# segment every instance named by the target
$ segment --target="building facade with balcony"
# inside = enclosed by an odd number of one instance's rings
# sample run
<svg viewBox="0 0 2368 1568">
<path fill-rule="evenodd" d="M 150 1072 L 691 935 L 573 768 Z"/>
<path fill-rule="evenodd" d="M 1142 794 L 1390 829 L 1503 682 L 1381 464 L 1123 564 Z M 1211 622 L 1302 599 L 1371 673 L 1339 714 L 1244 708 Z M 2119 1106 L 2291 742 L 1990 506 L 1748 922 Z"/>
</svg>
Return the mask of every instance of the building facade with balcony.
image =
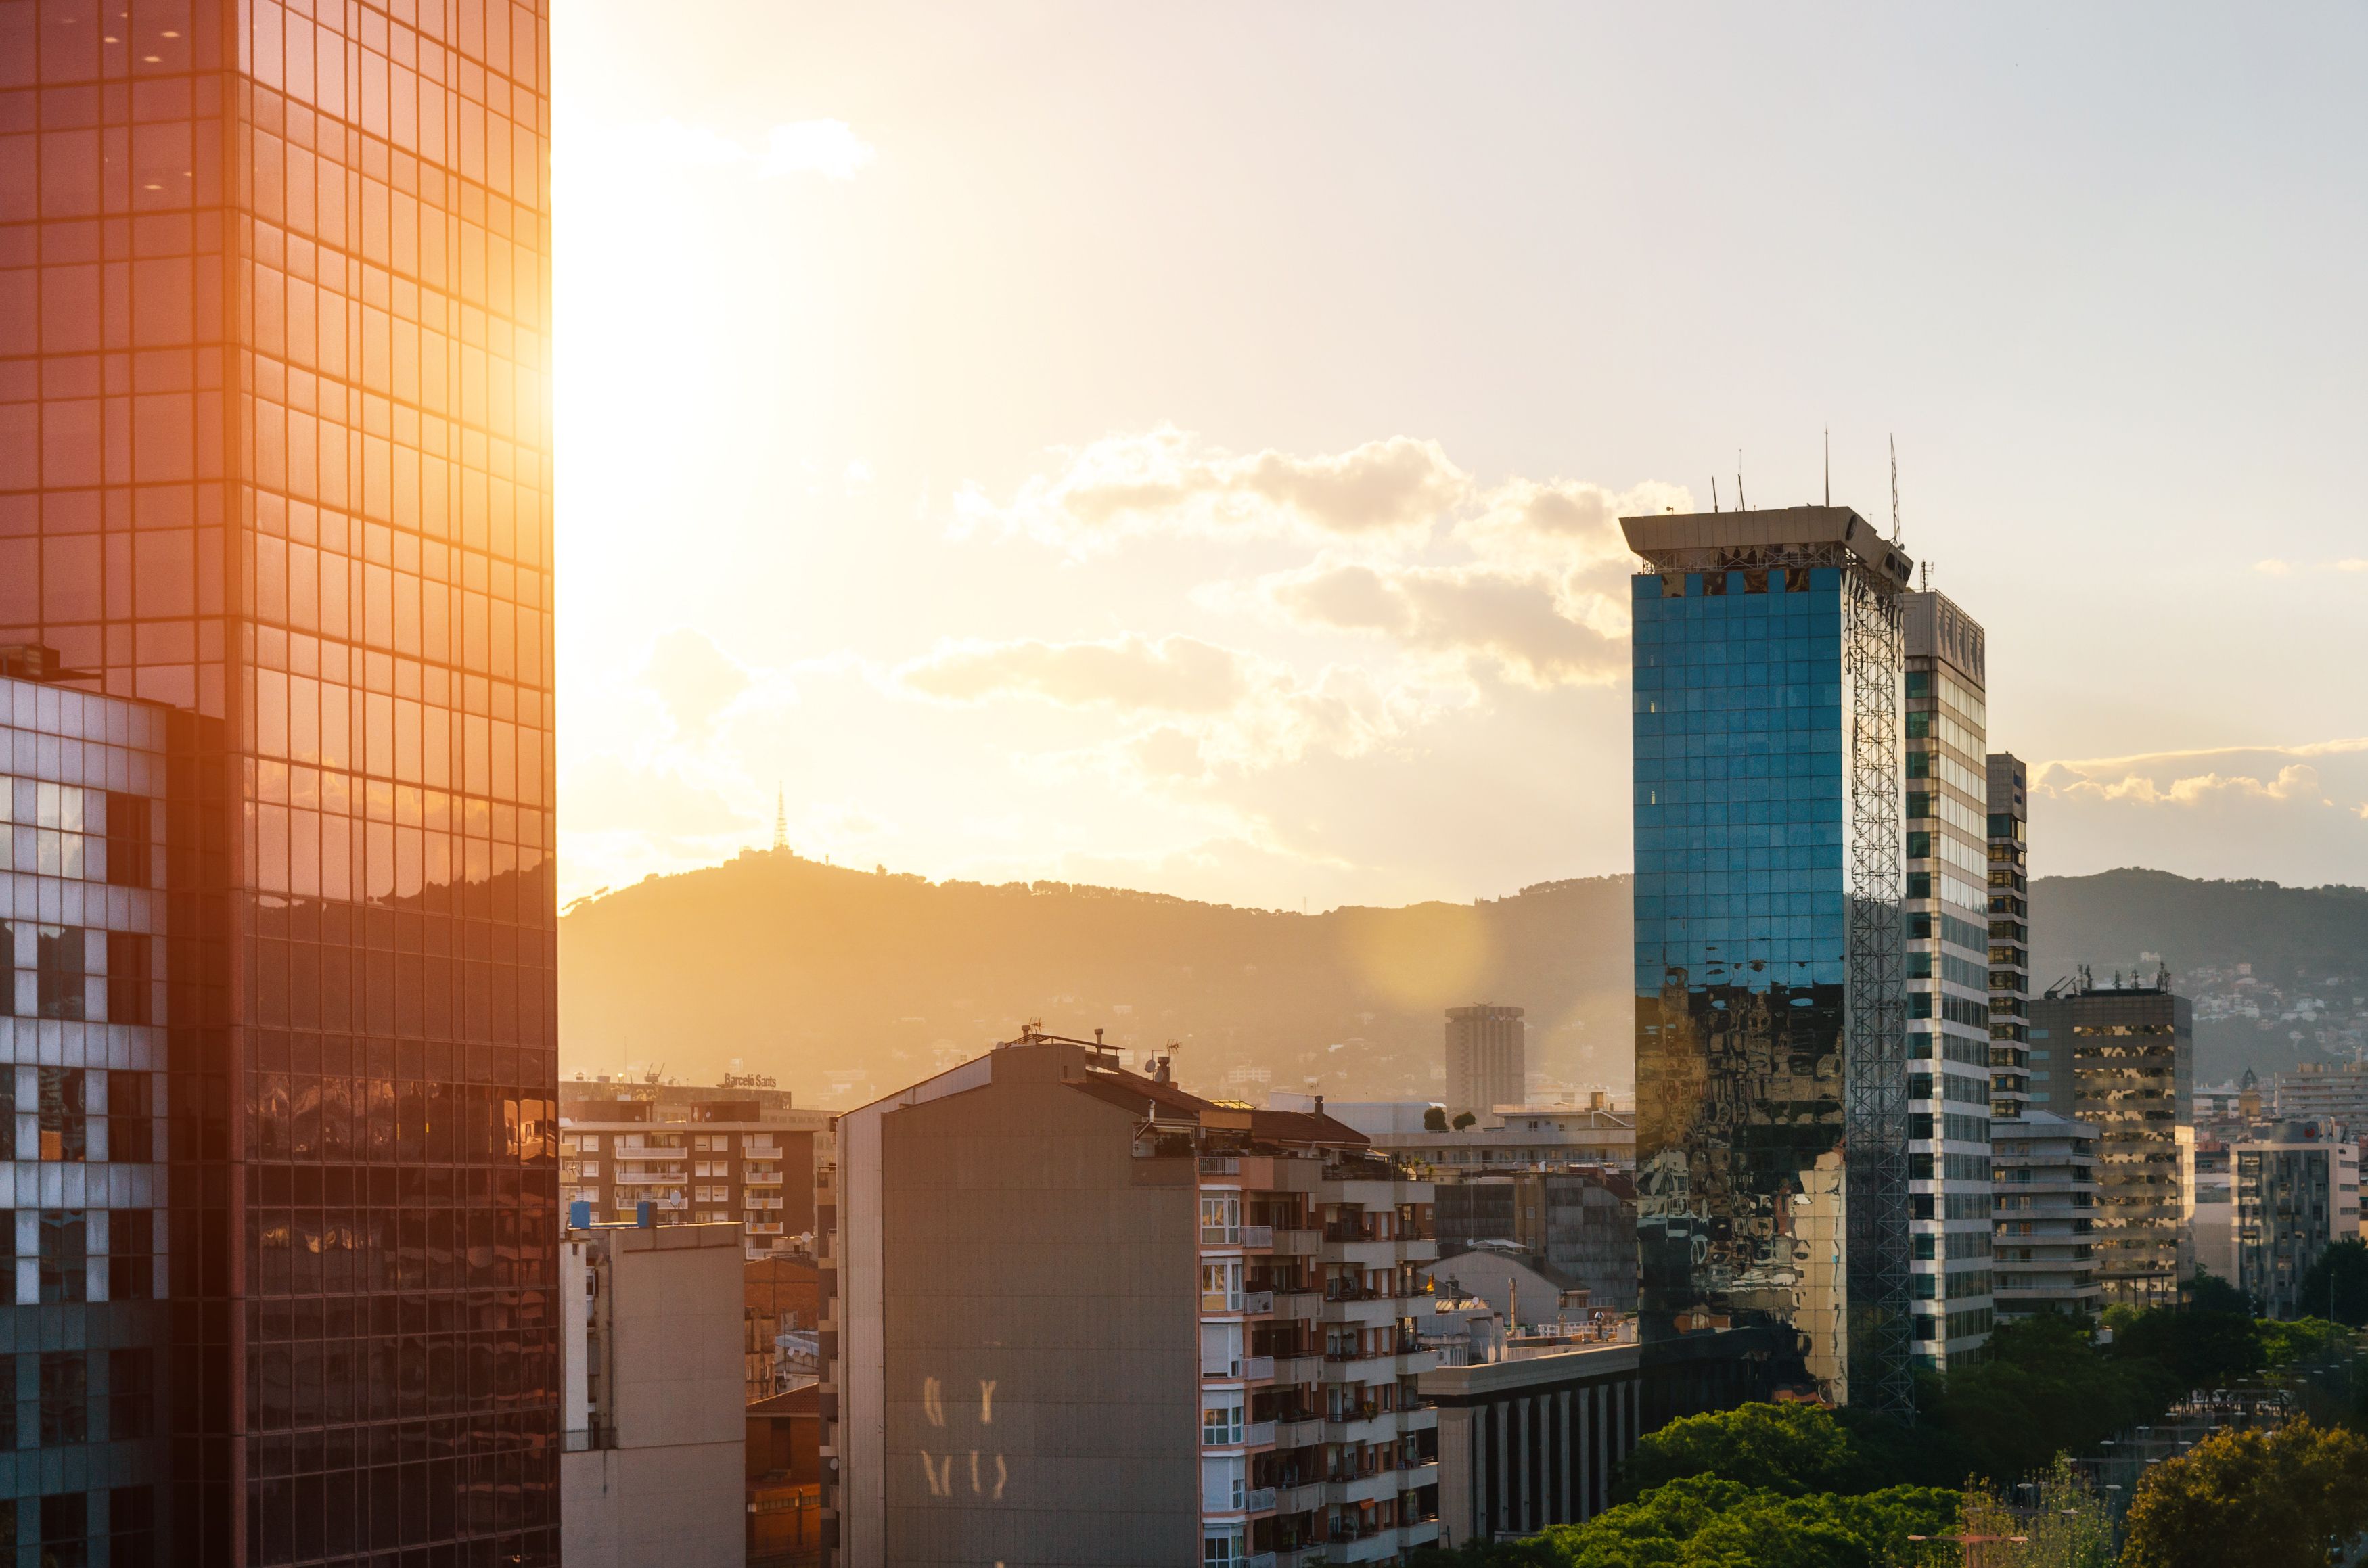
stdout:
<svg viewBox="0 0 2368 1568">
<path fill-rule="evenodd" d="M 2262 1137 L 2233 1144 L 2235 1282 L 2261 1313 L 2281 1319 L 2309 1315 L 2315 1305 L 2324 1314 L 2329 1303 L 2304 1300 L 2301 1287 L 2314 1264 L 2332 1243 L 2360 1234 L 2360 1146 L 2320 1135 L 2317 1125 L 2284 1123 Z"/>
<path fill-rule="evenodd" d="M 818 1149 L 826 1155 L 830 1137 L 827 1113 L 792 1108 L 785 1093 L 774 1103 L 750 1098 L 565 1098 L 561 1101 L 560 1190 L 563 1204 L 586 1203 L 602 1222 L 632 1222 L 646 1201 L 656 1223 L 739 1223 L 751 1256 L 814 1229 L 814 1176 Z M 568 1083 L 569 1093 L 602 1086 Z"/>
<path fill-rule="evenodd" d="M 1395 1562 L 1435 1538 L 1435 1419 L 1416 1391 L 1431 1360 L 1416 1330 L 1424 1300 L 1416 1269 L 1432 1258 L 1431 1189 L 1330 1117 L 1214 1103 L 1119 1067 L 1115 1051 L 1030 1031 L 981 1058 L 840 1118 L 837 1164 L 823 1182 L 825 1541 L 845 1567 L 991 1562 L 1236 1565 Z"/>
<path fill-rule="evenodd" d="M 2098 1279 L 2094 1239 L 2098 1200 L 2097 1131 L 2091 1125 L 2032 1108 L 2017 1119 L 1993 1121 L 1995 1309 L 2003 1319 L 2047 1312 L 2092 1316 L 2101 1309 L 2102 1289 Z"/>
</svg>

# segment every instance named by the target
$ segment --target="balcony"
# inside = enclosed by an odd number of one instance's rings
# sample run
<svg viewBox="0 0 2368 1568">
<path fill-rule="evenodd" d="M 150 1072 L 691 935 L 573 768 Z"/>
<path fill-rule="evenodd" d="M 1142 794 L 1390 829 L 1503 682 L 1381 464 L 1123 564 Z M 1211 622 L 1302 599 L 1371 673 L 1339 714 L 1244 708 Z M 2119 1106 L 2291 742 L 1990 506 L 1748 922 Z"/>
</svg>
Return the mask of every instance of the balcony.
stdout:
<svg viewBox="0 0 2368 1568">
<path fill-rule="evenodd" d="M 741 1178 L 744 1185 L 752 1186 L 781 1186 L 784 1178 L 779 1171 L 763 1172 L 745 1169 Z"/>
<path fill-rule="evenodd" d="M 1213 1449 L 1248 1448 L 1269 1448 L 1273 1446 L 1276 1426 L 1273 1421 L 1249 1423 L 1226 1428 L 1203 1426 L 1203 1447 Z"/>
<path fill-rule="evenodd" d="M 1270 1381 L 1274 1375 L 1274 1358 L 1270 1357 L 1246 1357 L 1231 1360 L 1222 1369 L 1204 1362 L 1201 1375 L 1205 1379 L 1240 1380 L 1251 1381 Z"/>
<path fill-rule="evenodd" d="M 1271 1250 L 1274 1244 L 1274 1228 L 1268 1225 L 1244 1225 L 1239 1230 L 1239 1244 L 1249 1250 Z"/>
<path fill-rule="evenodd" d="M 1277 1489 L 1270 1487 L 1249 1489 L 1243 1495 L 1243 1511 L 1255 1514 L 1272 1511 L 1276 1506 Z"/>
<path fill-rule="evenodd" d="M 1281 1449 L 1296 1449 L 1313 1446 L 1325 1441 L 1325 1422 L 1320 1418 L 1306 1418 L 1299 1420 L 1274 1423 L 1274 1445 Z"/>
<path fill-rule="evenodd" d="M 1249 1315 L 1270 1315 L 1275 1312 L 1276 1293 L 1270 1290 L 1251 1290 L 1244 1293 L 1239 1310 Z"/>
<path fill-rule="evenodd" d="M 612 1178 L 613 1184 L 620 1186 L 680 1186 L 688 1179 L 683 1172 L 677 1170 L 672 1172 L 648 1171 L 620 1171 Z"/>
</svg>

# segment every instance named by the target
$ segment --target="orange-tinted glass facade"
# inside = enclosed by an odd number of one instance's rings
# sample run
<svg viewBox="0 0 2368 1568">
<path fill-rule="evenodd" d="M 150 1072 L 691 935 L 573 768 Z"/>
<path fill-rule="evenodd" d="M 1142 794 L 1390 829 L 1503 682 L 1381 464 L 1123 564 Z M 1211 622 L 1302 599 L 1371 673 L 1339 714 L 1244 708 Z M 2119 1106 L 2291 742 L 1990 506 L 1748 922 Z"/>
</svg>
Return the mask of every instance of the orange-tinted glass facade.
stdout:
<svg viewBox="0 0 2368 1568">
<path fill-rule="evenodd" d="M 167 959 L 171 1474 L 156 1532 L 201 1562 L 448 1563 L 556 1562 L 555 914 L 552 892 L 547 0 L 0 0 L 0 640 L 56 649 L 74 685 L 174 707 Z"/>
</svg>

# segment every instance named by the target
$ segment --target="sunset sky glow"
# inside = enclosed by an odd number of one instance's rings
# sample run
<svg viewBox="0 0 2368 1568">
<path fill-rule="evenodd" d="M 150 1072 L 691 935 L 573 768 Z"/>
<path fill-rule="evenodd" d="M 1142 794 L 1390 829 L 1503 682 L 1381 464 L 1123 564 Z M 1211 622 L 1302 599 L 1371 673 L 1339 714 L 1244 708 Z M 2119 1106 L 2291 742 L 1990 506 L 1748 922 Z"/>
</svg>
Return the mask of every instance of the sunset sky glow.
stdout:
<svg viewBox="0 0 2368 1568">
<path fill-rule="evenodd" d="M 2035 872 L 2146 864 L 2191 874 L 2368 882 L 2368 707 L 2357 687 L 2368 585 L 2362 256 L 2368 246 L 2368 103 L 2347 78 L 2368 14 L 2332 7 L 2196 12 L 2166 28 L 2123 10 L 1651 10 L 704 5 L 668 35 L 623 0 L 582 0 L 554 17 L 562 897 L 721 859 L 769 838 L 778 784 L 800 852 L 942 877 L 1102 881 L 1278 908 L 1481 896 L 1629 866 L 1624 510 L 1730 501 L 1736 472 L 1758 506 L 1816 500 L 1830 426 L 1834 499 L 1888 522 L 1887 436 L 1897 435 L 1907 546 L 1990 632 L 1990 742 L 2032 763 Z"/>
</svg>

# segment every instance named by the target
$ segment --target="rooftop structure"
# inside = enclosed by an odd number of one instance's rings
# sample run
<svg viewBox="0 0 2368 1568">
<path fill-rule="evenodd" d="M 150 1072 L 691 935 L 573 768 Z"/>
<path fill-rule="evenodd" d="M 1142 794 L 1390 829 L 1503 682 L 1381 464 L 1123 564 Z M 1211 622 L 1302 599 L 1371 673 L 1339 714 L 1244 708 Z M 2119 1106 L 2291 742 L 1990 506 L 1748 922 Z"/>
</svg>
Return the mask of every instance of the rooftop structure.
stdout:
<svg viewBox="0 0 2368 1568">
<path fill-rule="evenodd" d="M 1447 1121 L 1445 1108 L 1423 1101 L 1343 1102 L 1286 1092 L 1270 1092 L 1266 1098 L 1270 1108 L 1309 1110 L 1322 1104 L 1326 1113 L 1364 1133 L 1377 1150 L 1422 1167 L 1437 1177 L 1461 1173 L 1584 1166 L 1633 1168 L 1635 1144 L 1635 1113 L 1611 1109 L 1600 1094 L 1592 1105 L 1508 1105 L 1474 1117 L 1469 1126 L 1432 1128 L 1426 1119 Z"/>
</svg>

